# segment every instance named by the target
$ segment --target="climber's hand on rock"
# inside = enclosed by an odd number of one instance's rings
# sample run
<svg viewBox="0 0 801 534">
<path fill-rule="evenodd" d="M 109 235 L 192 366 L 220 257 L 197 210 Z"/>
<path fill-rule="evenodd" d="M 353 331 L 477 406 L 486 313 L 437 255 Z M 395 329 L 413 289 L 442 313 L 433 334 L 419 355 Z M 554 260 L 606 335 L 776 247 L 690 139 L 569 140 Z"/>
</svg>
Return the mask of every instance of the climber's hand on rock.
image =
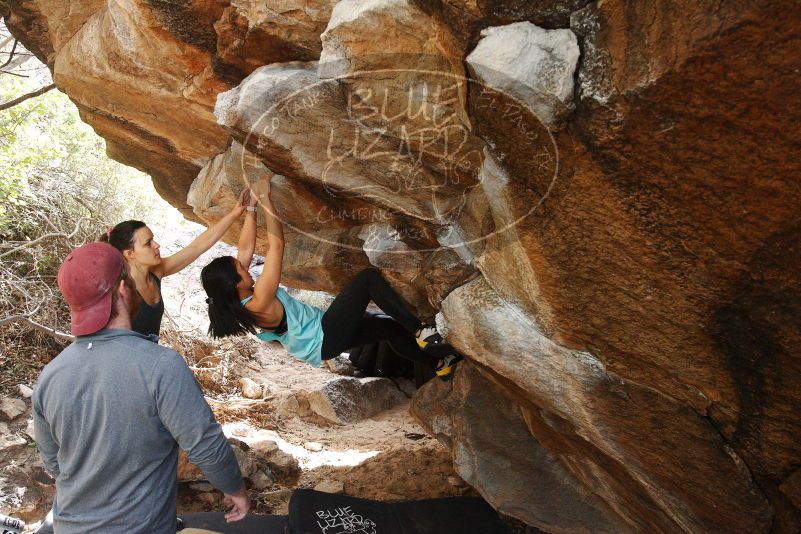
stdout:
<svg viewBox="0 0 801 534">
<path fill-rule="evenodd" d="M 240 193 L 237 204 L 232 208 L 231 213 L 237 216 L 241 215 L 244 211 L 246 206 L 250 205 L 251 198 L 250 189 L 246 188 Z"/>
<path fill-rule="evenodd" d="M 258 199 L 256 195 L 253 191 L 253 185 L 252 185 L 246 189 L 247 193 L 247 206 L 250 207 L 255 207 L 258 203 Z"/>
<path fill-rule="evenodd" d="M 251 189 L 259 201 L 265 200 L 269 198 L 271 194 L 271 185 L 270 181 L 273 175 L 275 174 L 269 173 L 261 177 Z"/>
<path fill-rule="evenodd" d="M 248 493 L 244 485 L 236 494 L 224 494 L 224 505 L 233 507 L 224 515 L 226 522 L 234 522 L 243 519 L 249 511 L 250 507 L 250 501 Z"/>
</svg>

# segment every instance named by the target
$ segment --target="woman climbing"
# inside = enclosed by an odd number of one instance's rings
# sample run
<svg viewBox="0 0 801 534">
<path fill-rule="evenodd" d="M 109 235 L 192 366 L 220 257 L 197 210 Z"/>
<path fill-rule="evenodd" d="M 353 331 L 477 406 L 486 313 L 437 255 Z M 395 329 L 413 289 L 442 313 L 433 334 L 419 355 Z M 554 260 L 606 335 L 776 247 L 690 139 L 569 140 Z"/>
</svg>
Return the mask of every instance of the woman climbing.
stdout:
<svg viewBox="0 0 801 534">
<path fill-rule="evenodd" d="M 142 334 L 159 336 L 164 307 L 161 291 L 161 279 L 179 272 L 190 264 L 211 247 L 221 238 L 231 225 L 245 210 L 248 203 L 249 189 L 244 189 L 236 206 L 224 217 L 193 240 L 189 245 L 168 257 L 162 258 L 160 254 L 160 245 L 155 241 L 153 233 L 144 222 L 133 220 L 123 221 L 110 229 L 99 239 L 109 243 L 120 251 L 128 263 L 131 275 L 142 298 L 138 313 L 132 320 L 132 329 Z"/>
<path fill-rule="evenodd" d="M 264 177 L 254 186 L 249 198 L 250 210 L 258 203 L 263 207 L 266 221 L 268 249 L 266 253 L 262 274 L 255 283 L 248 271 L 256 246 L 256 214 L 249 210 L 242 228 L 236 257 L 218 257 L 202 269 L 201 280 L 208 297 L 210 325 L 209 334 L 216 338 L 249 332 L 266 341 L 279 341 L 291 355 L 316 367 L 349 349 L 384 340 L 402 357 L 434 367 L 438 376 L 446 380 L 459 357 L 450 345 L 442 343 L 427 343 L 422 340 L 428 333 L 419 319 L 407 310 L 399 296 L 375 269 L 366 269 L 357 274 L 343 289 L 325 312 L 296 300 L 279 286 L 284 248 L 283 230 L 271 199 L 270 174 Z M 365 317 L 366 308 L 372 299 L 389 317 Z"/>
</svg>

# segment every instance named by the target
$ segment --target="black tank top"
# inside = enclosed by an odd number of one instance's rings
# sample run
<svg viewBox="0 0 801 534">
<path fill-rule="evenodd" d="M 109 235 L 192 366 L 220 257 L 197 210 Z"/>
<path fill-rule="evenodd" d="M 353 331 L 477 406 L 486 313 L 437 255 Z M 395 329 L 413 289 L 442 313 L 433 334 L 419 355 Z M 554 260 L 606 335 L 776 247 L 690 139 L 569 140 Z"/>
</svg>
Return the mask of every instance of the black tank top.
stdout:
<svg viewBox="0 0 801 534">
<path fill-rule="evenodd" d="M 159 299 L 157 303 L 151 306 L 142 298 L 139 309 L 132 321 L 132 329 L 137 332 L 146 335 L 154 335 L 159 336 L 161 323 L 164 311 L 164 306 L 163 299 L 160 288 L 160 279 L 152 273 L 149 273 L 155 281 L 159 289 Z"/>
</svg>

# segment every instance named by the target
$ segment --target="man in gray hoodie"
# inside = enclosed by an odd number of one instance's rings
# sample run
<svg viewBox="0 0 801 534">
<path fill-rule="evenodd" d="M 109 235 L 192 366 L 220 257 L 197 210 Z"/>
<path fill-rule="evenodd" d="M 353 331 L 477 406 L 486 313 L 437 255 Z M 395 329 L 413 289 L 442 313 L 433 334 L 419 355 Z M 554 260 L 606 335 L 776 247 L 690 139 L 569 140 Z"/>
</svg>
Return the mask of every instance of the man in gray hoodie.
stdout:
<svg viewBox="0 0 801 534">
<path fill-rule="evenodd" d="M 188 457 L 223 494 L 231 509 L 225 516 L 228 521 L 240 520 L 249 512 L 249 500 L 236 458 L 189 368 L 180 355 L 131 330 L 130 319 L 135 313 L 140 299 L 120 252 L 106 243 L 90 243 L 70 252 L 59 271 L 57 284 L 70 307 L 72 332 L 77 339 L 43 369 L 33 395 L 34 428 L 37 445 L 46 468 L 56 481 L 56 493 L 53 508 L 53 523 L 56 533 L 175 533 L 178 447 L 186 451 Z"/>
</svg>

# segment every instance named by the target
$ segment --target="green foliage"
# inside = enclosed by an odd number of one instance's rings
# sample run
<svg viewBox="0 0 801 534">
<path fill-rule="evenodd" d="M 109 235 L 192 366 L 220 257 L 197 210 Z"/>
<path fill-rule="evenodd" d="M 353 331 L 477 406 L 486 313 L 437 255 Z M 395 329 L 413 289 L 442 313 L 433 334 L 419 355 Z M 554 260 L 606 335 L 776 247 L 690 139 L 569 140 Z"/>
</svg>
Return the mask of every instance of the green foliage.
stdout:
<svg viewBox="0 0 801 534">
<path fill-rule="evenodd" d="M 95 239 L 111 225 L 129 218 L 157 221 L 166 219 L 173 210 L 157 196 L 147 175 L 109 159 L 106 155 L 104 140 L 80 119 L 77 109 L 64 94 L 54 90 L 0 112 L 0 256 L 0 318 L 23 314 L 42 324 L 64 331 L 69 330 L 69 312 L 55 284 L 55 275 L 66 254 L 74 247 Z M 16 383 L 31 383 L 42 366 L 62 348 L 62 343 L 41 332 L 19 323 L 9 323 L 0 328 L 0 392 L 13 388 Z M 0 102 L 5 102 L 48 84 L 48 80 L 0 75 Z"/>
<path fill-rule="evenodd" d="M 105 153 L 105 142 L 80 120 L 77 109 L 64 94 L 55 90 L 0 112 L 0 236 L 14 240 L 33 238 L 42 222 L 31 215 L 36 206 L 49 211 L 54 201 L 70 216 L 91 216 L 99 223 L 110 225 L 124 219 L 158 217 L 165 207 L 155 195 L 146 175 L 109 159 Z M 0 79 L 0 101 L 6 101 L 36 88 L 38 83 L 3 75 Z"/>
</svg>

